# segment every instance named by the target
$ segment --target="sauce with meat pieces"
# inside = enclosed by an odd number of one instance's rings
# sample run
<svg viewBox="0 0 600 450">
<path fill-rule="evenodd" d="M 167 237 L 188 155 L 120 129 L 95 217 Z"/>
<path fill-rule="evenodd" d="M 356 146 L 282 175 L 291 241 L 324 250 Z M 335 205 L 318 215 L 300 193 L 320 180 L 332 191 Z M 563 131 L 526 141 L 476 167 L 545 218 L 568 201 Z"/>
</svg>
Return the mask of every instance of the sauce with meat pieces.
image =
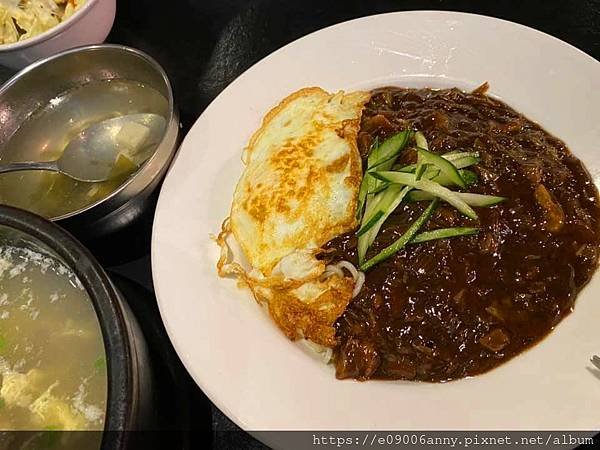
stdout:
<svg viewBox="0 0 600 450">
<path fill-rule="evenodd" d="M 364 111 L 358 141 L 363 162 L 375 137 L 381 140 L 407 128 L 424 132 L 432 151 L 439 154 L 457 150 L 480 152 L 481 162 L 472 168 L 479 180 L 468 188 L 470 192 L 508 197 L 508 201 L 490 208 L 476 208 L 479 220 L 468 219 L 443 202 L 424 229 L 460 226 L 477 226 L 480 234 L 410 245 L 367 272 L 364 287 L 336 323 L 337 344 L 335 355 L 337 377 L 365 380 L 370 378 L 445 381 L 483 373 L 510 359 L 547 335 L 573 308 L 576 296 L 592 275 L 598 264 L 600 210 L 597 190 L 582 163 L 572 155 L 564 143 L 506 105 L 478 91 L 383 88 L 375 91 Z M 371 257 L 396 240 L 421 213 L 429 202 L 402 204 L 383 226 L 367 257 Z M 346 259 L 357 265 L 356 236 L 351 232 L 328 243 L 326 257 L 331 263 Z M 399 161 L 402 165 L 416 162 L 415 150 L 405 149 Z"/>
</svg>

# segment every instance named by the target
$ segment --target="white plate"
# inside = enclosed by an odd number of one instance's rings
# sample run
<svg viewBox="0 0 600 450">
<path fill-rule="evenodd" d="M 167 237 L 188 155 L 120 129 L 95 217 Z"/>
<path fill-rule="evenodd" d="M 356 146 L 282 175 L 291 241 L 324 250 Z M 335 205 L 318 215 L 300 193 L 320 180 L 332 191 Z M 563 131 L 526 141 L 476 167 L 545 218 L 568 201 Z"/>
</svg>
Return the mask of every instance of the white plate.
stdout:
<svg viewBox="0 0 600 450">
<path fill-rule="evenodd" d="M 575 312 L 566 318 L 551 335 L 534 348 L 482 376 L 443 384 L 373 381 L 368 382 L 336 381 L 332 367 L 323 365 L 297 345 L 287 341 L 246 292 L 238 289 L 232 281 L 218 278 L 214 267 L 219 251 L 208 235 L 218 232 L 222 221 L 228 214 L 234 188 L 242 169 L 240 153 L 265 113 L 283 97 L 301 87 L 317 85 L 329 90 L 365 88 L 386 85 L 472 88 L 489 80 L 492 92 L 566 142 L 573 152 L 585 162 L 597 182 L 600 177 L 600 63 L 573 47 L 541 32 L 505 21 L 474 15 L 444 12 L 405 12 L 368 17 L 336 25 L 305 37 L 273 53 L 240 76 L 204 112 L 188 134 L 163 187 L 156 214 L 152 252 L 153 276 L 161 314 L 172 342 L 188 371 L 206 394 L 226 414 L 245 430 L 409 429 L 430 430 L 473 429 L 600 429 L 600 381 L 588 368 L 590 355 L 600 352 L 600 276 L 596 276 L 578 298 Z"/>
</svg>

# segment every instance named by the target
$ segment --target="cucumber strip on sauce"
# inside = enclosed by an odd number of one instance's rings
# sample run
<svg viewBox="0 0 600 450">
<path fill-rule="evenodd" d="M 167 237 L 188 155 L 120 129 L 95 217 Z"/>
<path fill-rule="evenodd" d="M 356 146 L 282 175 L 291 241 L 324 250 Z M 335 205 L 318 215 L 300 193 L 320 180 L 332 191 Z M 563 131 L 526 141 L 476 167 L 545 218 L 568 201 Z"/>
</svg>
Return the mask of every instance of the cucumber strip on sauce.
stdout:
<svg viewBox="0 0 600 450">
<path fill-rule="evenodd" d="M 389 187 L 390 185 L 390 183 L 382 182 L 382 183 L 372 191 L 371 191 L 367 194 L 372 194 L 374 195 L 379 193 L 383 191 Z"/>
<path fill-rule="evenodd" d="M 421 243 L 429 241 L 442 239 L 463 236 L 473 235 L 479 233 L 479 228 L 469 227 L 454 227 L 450 228 L 445 228 L 428 231 L 417 234 L 408 244 L 414 244 Z"/>
<path fill-rule="evenodd" d="M 388 138 L 381 144 L 369 155 L 367 169 L 369 170 L 376 166 L 377 166 L 382 170 L 388 170 L 393 166 L 395 159 L 405 147 L 411 136 L 412 132 L 409 130 L 404 130 Z"/>
<path fill-rule="evenodd" d="M 426 178 L 436 182 L 444 186 L 450 186 L 454 184 L 452 182 L 445 174 L 441 173 L 439 169 L 431 168 L 426 170 L 422 178 Z M 475 173 L 467 169 L 458 169 L 461 177 L 467 186 L 469 186 L 477 182 L 478 178 Z M 402 173 L 414 173 L 414 170 L 408 170 L 409 166 L 399 169 L 398 171 Z"/>
<path fill-rule="evenodd" d="M 488 207 L 496 205 L 506 200 L 506 197 L 469 193 L 460 193 L 456 192 L 455 194 L 470 206 L 477 207 Z M 419 191 L 413 191 L 408 194 L 407 201 L 415 202 L 422 201 L 431 201 L 435 196 L 429 192 Z"/>
<path fill-rule="evenodd" d="M 357 219 L 360 218 L 365 205 L 367 198 L 368 193 L 369 195 L 369 179 L 372 178 L 367 171 L 364 175 L 360 187 L 359 191 L 357 208 L 356 215 Z"/>
<path fill-rule="evenodd" d="M 459 153 L 438 155 L 449 161 L 458 169 L 466 168 L 479 163 L 480 161 L 479 154 L 476 152 L 461 152 Z M 404 166 L 396 170 L 403 172 L 414 172 L 416 168 L 416 164 L 409 164 L 411 165 Z"/>
<path fill-rule="evenodd" d="M 410 130 L 405 130 L 394 135 L 386 140 L 378 149 L 377 153 L 373 155 L 373 157 L 368 160 L 368 164 L 367 171 L 380 170 L 390 170 L 399 155 L 406 146 L 410 138 L 411 134 Z"/>
<path fill-rule="evenodd" d="M 470 170 L 466 169 L 460 169 L 459 171 L 461 175 L 461 176 L 467 185 L 468 186 L 474 184 L 478 181 L 478 177 L 476 173 Z"/>
<path fill-rule="evenodd" d="M 375 239 L 381 227 L 385 221 L 396 209 L 412 189 L 412 188 L 408 186 L 403 187 L 396 185 L 389 188 L 386 192 L 386 197 L 380 202 L 378 214 L 373 216 L 377 218 L 373 223 L 373 219 L 369 220 L 371 232 L 367 238 L 367 248 L 371 246 Z"/>
<path fill-rule="evenodd" d="M 357 233 L 358 236 L 364 235 L 372 227 L 382 218 L 385 220 L 397 207 L 407 194 L 412 188 L 406 189 L 399 185 L 393 185 L 378 195 L 377 202 L 371 207 L 366 210 L 362 222 L 361 227 Z"/>
<path fill-rule="evenodd" d="M 405 173 L 414 173 L 416 168 L 416 164 L 409 164 L 411 165 L 404 166 L 397 169 L 395 170 L 397 171 Z"/>
<path fill-rule="evenodd" d="M 466 216 L 472 219 L 477 219 L 477 215 L 473 209 L 452 191 L 437 183 L 426 179 L 416 180 L 414 175 L 406 173 L 394 172 L 374 172 L 372 175 L 380 180 L 410 186 L 416 189 L 422 190 L 431 193 L 450 204 Z"/>
<path fill-rule="evenodd" d="M 408 130 L 404 130 L 386 139 L 368 158 L 367 172 L 371 172 L 376 169 L 379 170 L 390 170 L 401 152 L 406 146 L 412 135 L 412 131 Z M 379 190 L 381 183 L 376 180 L 370 180 L 368 186 L 368 192 Z"/>
<path fill-rule="evenodd" d="M 364 214 L 361 221 L 361 229 L 359 229 L 360 236 L 358 236 L 357 250 L 358 256 L 359 264 L 363 262 L 365 256 L 369 246 L 369 241 L 370 229 L 377 219 L 373 219 L 377 214 L 379 210 L 378 207 L 384 197 L 385 192 L 380 192 L 378 195 L 370 196 L 370 200 L 366 205 Z M 372 219 L 374 221 L 369 224 Z M 368 229 L 366 226 L 368 223 Z"/>
<path fill-rule="evenodd" d="M 418 158 L 418 162 L 415 171 L 415 178 L 416 180 L 420 180 L 423 176 L 427 168 L 427 163 L 426 165 L 420 156 Z"/>
<path fill-rule="evenodd" d="M 416 182 L 415 175 L 411 173 L 407 173 L 391 171 L 383 171 L 379 172 L 374 172 L 371 174 L 373 177 L 385 182 L 397 184 L 414 185 Z"/>
<path fill-rule="evenodd" d="M 364 207 L 369 204 L 369 194 L 379 192 L 383 189 L 379 181 L 366 175 L 374 168 L 381 170 L 390 170 L 400 153 L 405 147 L 412 135 L 412 131 L 408 130 L 404 130 L 388 138 L 381 144 L 379 144 L 379 138 L 375 138 L 367 159 L 367 169 L 363 178 L 359 192 L 359 201 L 357 209 L 357 218 L 360 218 L 362 212 Z"/>
<path fill-rule="evenodd" d="M 372 200 L 367 206 L 361 222 L 361 226 L 357 233 L 358 237 L 357 252 L 358 250 L 359 264 L 363 261 L 367 251 L 370 246 L 374 241 L 381 226 L 387 218 L 397 207 L 410 190 L 410 188 L 405 191 L 403 187 L 398 185 L 394 185 L 374 196 Z M 376 231 L 372 228 L 376 226 Z"/>
<path fill-rule="evenodd" d="M 358 239 L 357 248 L 359 266 L 363 263 L 368 249 L 368 241 L 364 235 Z M 368 236 L 369 232 L 367 232 Z"/>
<path fill-rule="evenodd" d="M 385 182 L 389 181 L 383 174 L 393 174 L 394 179 L 393 183 L 400 184 L 407 184 L 417 181 L 414 174 L 409 172 L 399 172 L 393 171 L 385 172 L 372 172 L 371 176 Z M 441 173 L 439 169 L 428 169 L 424 174 L 422 178 L 431 180 L 443 186 L 451 186 L 453 184 L 445 174 Z M 477 175 L 472 171 L 461 169 L 460 173 L 467 186 L 475 183 L 478 179 Z"/>
<path fill-rule="evenodd" d="M 458 169 L 469 167 L 475 165 L 479 163 L 481 159 L 477 156 L 463 156 L 463 157 L 455 159 L 445 158 L 443 159 L 446 159 L 450 162 Z"/>
<path fill-rule="evenodd" d="M 359 220 L 361 216 L 367 202 L 369 192 L 374 188 L 377 183 L 376 180 L 372 180 L 367 171 L 365 171 L 361 183 L 359 191 L 357 207 L 356 216 Z M 379 145 L 379 139 L 376 137 L 372 143 L 368 153 L 367 159 L 376 158 L 375 152 L 377 153 Z"/>
<path fill-rule="evenodd" d="M 422 156 L 418 152 L 417 159 L 417 163 L 415 171 L 415 176 L 417 180 L 421 179 L 426 169 L 426 161 L 423 160 Z M 415 134 L 415 141 L 417 148 L 421 148 L 427 150 L 429 149 L 427 140 L 422 132 L 418 131 Z"/>
<path fill-rule="evenodd" d="M 423 133 L 419 131 L 418 131 L 416 132 L 415 133 L 415 141 L 417 146 L 426 150 L 429 150 L 428 143 Z"/>
<path fill-rule="evenodd" d="M 479 152 L 456 151 L 454 152 L 449 152 L 442 155 L 439 156 L 441 156 L 449 161 L 454 163 L 455 162 L 464 158 L 479 158 Z"/>
<path fill-rule="evenodd" d="M 367 168 L 369 167 L 369 163 L 378 159 L 379 140 L 380 139 L 376 136 L 371 144 L 367 154 Z"/>
<path fill-rule="evenodd" d="M 467 186 L 470 186 L 478 181 L 477 175 L 473 172 L 467 169 L 459 169 L 459 174 L 460 172 L 461 177 Z M 449 186 L 453 186 L 454 184 L 445 174 L 441 173 L 435 177 L 430 179 L 442 185 L 447 187 Z"/>
<path fill-rule="evenodd" d="M 357 233 L 357 236 L 361 237 L 362 236 L 371 229 L 380 218 L 384 216 L 384 212 L 381 210 L 377 210 L 367 221 L 367 222 L 363 224 L 360 228 Z"/>
<path fill-rule="evenodd" d="M 369 196 L 369 201 L 365 207 L 365 210 L 361 220 L 361 225 L 367 222 L 374 215 L 377 210 L 379 204 L 384 197 L 385 192 L 380 192 L 375 195 Z"/>
<path fill-rule="evenodd" d="M 430 152 L 422 148 L 418 148 L 417 151 L 419 156 L 424 164 L 429 164 L 435 166 L 454 184 L 462 188 L 466 188 L 466 183 L 465 183 L 456 167 L 449 161 L 438 155 Z M 421 178 L 416 175 L 416 179 L 418 180 Z"/>
<path fill-rule="evenodd" d="M 384 249 L 376 255 L 360 265 L 360 270 L 364 272 L 368 270 L 377 264 L 389 258 L 406 246 L 415 236 L 418 232 L 429 219 L 437 207 L 438 200 L 434 199 L 421 215 L 415 220 L 402 236 L 393 243 Z"/>
<path fill-rule="evenodd" d="M 437 197 L 445 201 L 456 208 L 459 211 L 466 216 L 472 219 L 477 219 L 478 217 L 475 211 L 454 192 L 439 184 L 429 180 L 420 180 L 415 183 L 415 188 L 421 190 L 432 193 Z"/>
</svg>

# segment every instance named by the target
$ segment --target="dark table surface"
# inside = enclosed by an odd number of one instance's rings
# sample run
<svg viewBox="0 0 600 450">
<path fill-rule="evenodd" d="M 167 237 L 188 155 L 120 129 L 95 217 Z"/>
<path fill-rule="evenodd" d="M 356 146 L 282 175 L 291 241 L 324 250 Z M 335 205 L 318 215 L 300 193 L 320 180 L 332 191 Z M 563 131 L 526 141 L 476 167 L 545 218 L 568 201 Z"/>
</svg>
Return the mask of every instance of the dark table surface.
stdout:
<svg viewBox="0 0 600 450">
<path fill-rule="evenodd" d="M 124 44 L 139 48 L 153 56 L 163 65 L 173 85 L 182 120 L 183 132 L 187 131 L 208 104 L 232 81 L 250 66 L 278 48 L 308 33 L 339 22 L 363 16 L 386 12 L 418 9 L 463 11 L 499 17 L 533 27 L 553 35 L 577 47 L 596 58 L 600 58 L 600 0 L 529 0 L 525 1 L 491 0 L 486 1 L 450 0 L 293 0 L 178 0 L 169 2 L 156 0 L 119 0 L 116 22 L 107 42 Z M 259 444 L 243 432 L 228 432 L 237 428 L 198 391 L 198 401 L 206 403 L 198 420 L 209 420 L 208 427 L 212 427 L 212 448 L 259 448 Z M 148 247 L 142 256 L 116 268 L 118 272 L 152 289 Z M 0 71 L 0 76 L 6 77 L 7 73 Z"/>
</svg>

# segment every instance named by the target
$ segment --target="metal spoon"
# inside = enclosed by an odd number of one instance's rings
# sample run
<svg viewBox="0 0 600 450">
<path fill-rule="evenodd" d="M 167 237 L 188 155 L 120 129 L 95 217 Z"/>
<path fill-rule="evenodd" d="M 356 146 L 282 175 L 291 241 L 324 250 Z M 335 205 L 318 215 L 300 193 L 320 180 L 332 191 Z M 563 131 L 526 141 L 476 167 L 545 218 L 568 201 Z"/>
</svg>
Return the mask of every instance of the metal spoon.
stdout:
<svg viewBox="0 0 600 450">
<path fill-rule="evenodd" d="M 90 182 L 98 182 L 105 181 L 111 177 L 117 157 L 121 152 L 125 152 L 140 164 L 151 156 L 156 146 L 160 141 L 166 127 L 166 120 L 160 115 L 148 113 L 127 115 L 102 121 L 92 125 L 82 131 L 69 142 L 61 156 L 58 160 L 47 162 L 22 162 L 0 165 L 0 173 L 28 170 L 42 170 L 58 172 L 79 181 Z M 127 138 L 120 133 L 127 124 L 138 124 L 147 128 L 144 132 L 141 141 L 136 143 L 134 148 L 128 145 Z"/>
</svg>

